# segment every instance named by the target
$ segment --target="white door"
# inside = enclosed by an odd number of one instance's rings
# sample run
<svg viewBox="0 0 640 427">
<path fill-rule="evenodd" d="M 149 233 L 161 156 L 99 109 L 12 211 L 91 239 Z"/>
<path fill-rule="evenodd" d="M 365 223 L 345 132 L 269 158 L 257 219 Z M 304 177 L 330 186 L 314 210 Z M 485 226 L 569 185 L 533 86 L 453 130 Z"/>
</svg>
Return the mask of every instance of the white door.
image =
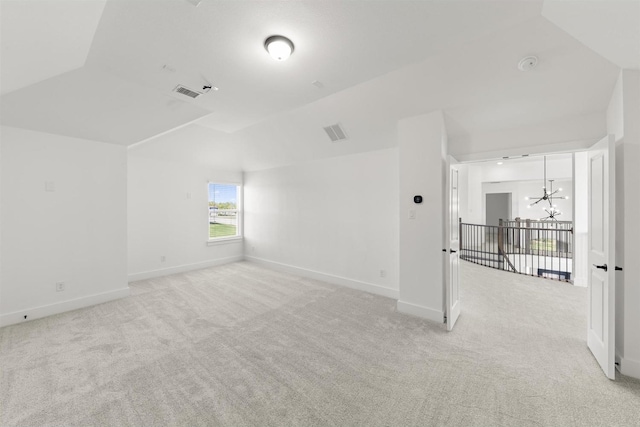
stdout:
<svg viewBox="0 0 640 427">
<path fill-rule="evenodd" d="M 589 150 L 588 185 L 589 192 L 588 249 L 589 272 L 588 277 L 588 291 L 589 295 L 587 344 L 608 378 L 615 379 L 615 227 L 615 144 L 612 136 L 608 136 L 596 144 Z"/>
<path fill-rule="evenodd" d="M 459 283 L 459 189 L 457 162 L 453 157 L 449 156 L 447 163 L 447 187 L 445 209 L 445 229 L 444 244 L 445 252 L 444 256 L 445 268 L 445 290 L 446 300 L 445 305 L 447 330 L 451 332 L 460 314 Z"/>
</svg>

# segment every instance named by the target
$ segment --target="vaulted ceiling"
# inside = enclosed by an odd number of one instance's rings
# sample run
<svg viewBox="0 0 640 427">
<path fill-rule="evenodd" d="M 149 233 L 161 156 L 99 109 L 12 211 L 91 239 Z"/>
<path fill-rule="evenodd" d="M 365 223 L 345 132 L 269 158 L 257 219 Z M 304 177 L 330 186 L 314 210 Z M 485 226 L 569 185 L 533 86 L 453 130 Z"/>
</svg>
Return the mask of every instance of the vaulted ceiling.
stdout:
<svg viewBox="0 0 640 427">
<path fill-rule="evenodd" d="M 620 0 L 581 2 L 546 0 L 302 1 L 172 0 L 160 1 L 109 0 L 88 2 L 71 0 L 3 0 L 0 4 L 1 22 L 0 81 L 1 123 L 5 125 L 124 145 L 144 142 L 162 144 L 188 136 L 205 151 L 222 143 L 235 168 L 256 169 L 322 156 L 394 146 L 394 124 L 399 118 L 443 109 L 454 151 L 478 151 L 476 146 L 494 138 L 495 133 L 553 123 L 569 123 L 591 135 L 603 130 L 603 115 L 620 68 L 640 68 L 640 2 Z M 274 62 L 263 49 L 264 38 L 274 34 L 283 34 L 295 42 L 295 54 L 286 62 Z M 338 149 L 327 143 L 321 126 L 341 121 L 350 134 L 350 145 Z M 196 91 L 209 84 L 220 88 L 192 100 L 172 91 L 179 83 Z M 527 74 L 516 69 L 517 61 L 527 54 L 540 57 L 540 66 Z"/>
</svg>

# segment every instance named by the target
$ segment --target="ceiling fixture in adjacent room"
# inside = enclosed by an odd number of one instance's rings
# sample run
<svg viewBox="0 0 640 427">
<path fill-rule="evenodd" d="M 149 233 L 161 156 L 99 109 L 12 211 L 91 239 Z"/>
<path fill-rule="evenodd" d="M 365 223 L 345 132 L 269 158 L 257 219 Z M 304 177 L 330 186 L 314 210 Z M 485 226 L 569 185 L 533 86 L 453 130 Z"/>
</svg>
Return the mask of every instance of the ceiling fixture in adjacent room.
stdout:
<svg viewBox="0 0 640 427">
<path fill-rule="evenodd" d="M 526 207 L 530 208 L 542 201 L 548 202 L 549 207 L 543 207 L 543 210 L 547 213 L 547 217 L 540 218 L 540 220 L 553 220 L 557 221 L 557 216 L 561 215 L 561 213 L 553 203 L 553 199 L 558 199 L 565 200 L 570 198 L 567 196 L 555 196 L 555 194 L 562 191 L 562 187 L 554 191 L 553 188 L 553 180 L 549 179 L 549 191 L 547 191 L 546 182 L 547 184 L 546 171 L 546 156 L 543 157 L 543 193 L 542 197 L 525 197 L 525 200 L 537 200 Z"/>
<path fill-rule="evenodd" d="M 274 35 L 267 38 L 264 43 L 264 47 L 271 56 L 278 61 L 285 61 L 292 54 L 294 50 L 294 46 L 292 42 L 287 38 L 283 36 L 279 35 Z"/>
</svg>

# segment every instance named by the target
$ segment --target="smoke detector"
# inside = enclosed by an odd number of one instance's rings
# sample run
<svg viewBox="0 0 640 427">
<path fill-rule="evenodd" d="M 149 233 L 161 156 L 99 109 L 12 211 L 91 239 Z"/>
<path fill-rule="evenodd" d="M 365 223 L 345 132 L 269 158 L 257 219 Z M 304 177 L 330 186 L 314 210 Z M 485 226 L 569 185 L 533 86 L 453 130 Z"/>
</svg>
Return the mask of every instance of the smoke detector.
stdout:
<svg viewBox="0 0 640 427">
<path fill-rule="evenodd" d="M 532 70 L 537 67 L 538 62 L 538 58 L 535 56 L 528 56 L 521 59 L 518 64 L 518 69 L 521 71 L 528 71 Z"/>
</svg>

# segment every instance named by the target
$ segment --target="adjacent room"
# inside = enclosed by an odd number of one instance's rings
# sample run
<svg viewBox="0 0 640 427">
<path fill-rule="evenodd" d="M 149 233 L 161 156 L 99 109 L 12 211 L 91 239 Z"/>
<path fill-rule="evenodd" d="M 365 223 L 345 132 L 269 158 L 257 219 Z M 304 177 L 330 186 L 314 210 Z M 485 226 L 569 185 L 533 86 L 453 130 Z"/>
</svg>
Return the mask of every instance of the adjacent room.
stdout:
<svg viewBox="0 0 640 427">
<path fill-rule="evenodd" d="M 460 255 L 463 260 L 516 273 L 560 279 L 580 286 L 586 286 L 586 277 L 588 273 L 586 258 L 588 241 L 586 237 L 588 202 L 586 167 L 586 152 L 577 152 L 551 155 L 506 157 L 497 160 L 468 163 L 460 166 L 460 207 L 459 211 Z M 574 162 L 578 166 L 574 173 Z"/>
<path fill-rule="evenodd" d="M 212 426 L 311 425 L 640 425 L 640 247 L 640 167 L 640 0 L 271 1 L 203 0 L 0 0 L 0 425 L 208 425 Z"/>
</svg>

